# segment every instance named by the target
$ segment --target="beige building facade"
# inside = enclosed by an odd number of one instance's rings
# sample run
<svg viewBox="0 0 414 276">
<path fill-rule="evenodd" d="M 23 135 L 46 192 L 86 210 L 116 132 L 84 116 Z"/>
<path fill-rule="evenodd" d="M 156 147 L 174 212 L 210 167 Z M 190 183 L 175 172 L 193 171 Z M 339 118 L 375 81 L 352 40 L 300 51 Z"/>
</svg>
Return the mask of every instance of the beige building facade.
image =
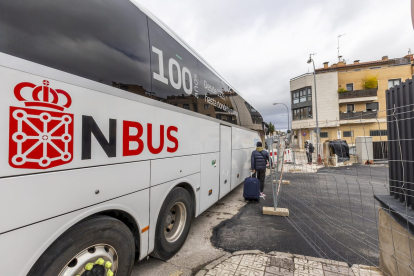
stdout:
<svg viewBox="0 0 414 276">
<path fill-rule="evenodd" d="M 385 93 L 387 89 L 412 77 L 413 71 L 413 55 L 409 54 L 401 58 L 389 59 L 385 55 L 381 60 L 366 62 L 355 61 L 351 64 L 347 64 L 343 61 L 330 65 L 325 61 L 324 67 L 316 70 L 316 91 L 318 99 L 318 108 L 320 135 L 320 142 L 339 139 L 346 140 L 351 147 L 355 146 L 355 138 L 359 136 L 372 136 L 374 142 L 387 141 L 386 106 Z M 316 121 L 314 95 L 313 74 L 306 74 L 290 80 L 292 119 L 292 128 L 297 139 L 298 146 L 303 147 L 304 141 L 309 140 L 314 143 L 316 142 Z M 312 105 L 313 117 L 297 116 L 296 108 L 302 108 L 295 102 L 297 96 L 301 97 L 303 93 L 295 93 L 306 87 L 312 88 Z"/>
</svg>

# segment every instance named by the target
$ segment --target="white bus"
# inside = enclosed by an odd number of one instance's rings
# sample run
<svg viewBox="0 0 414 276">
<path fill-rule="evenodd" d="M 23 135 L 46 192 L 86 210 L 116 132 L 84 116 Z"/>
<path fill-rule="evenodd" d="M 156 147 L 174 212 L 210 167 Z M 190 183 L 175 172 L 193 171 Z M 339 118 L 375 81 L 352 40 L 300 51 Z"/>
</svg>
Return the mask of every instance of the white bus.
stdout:
<svg viewBox="0 0 414 276">
<path fill-rule="evenodd" d="M 197 216 L 241 183 L 250 173 L 250 155 L 261 135 L 262 117 L 239 93 L 193 50 L 151 14 L 133 0 L 86 0 L 54 1 L 0 0 L 0 126 L 4 129 L 0 133 L 0 266 L 3 275 L 58 276 L 129 275 L 135 260 L 151 255 L 164 260 L 171 258 L 183 245 L 188 234 L 192 218 Z"/>
</svg>

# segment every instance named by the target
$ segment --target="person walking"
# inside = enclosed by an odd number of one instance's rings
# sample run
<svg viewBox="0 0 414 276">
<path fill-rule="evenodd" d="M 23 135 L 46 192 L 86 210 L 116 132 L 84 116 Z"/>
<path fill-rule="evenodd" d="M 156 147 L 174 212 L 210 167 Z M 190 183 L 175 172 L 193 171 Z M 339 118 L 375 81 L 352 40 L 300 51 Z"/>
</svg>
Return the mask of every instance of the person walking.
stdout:
<svg viewBox="0 0 414 276">
<path fill-rule="evenodd" d="M 271 162 L 271 160 L 269 154 L 266 150 L 263 149 L 262 144 L 261 142 L 257 142 L 257 146 L 256 150 L 252 152 L 251 159 L 251 167 L 252 173 L 254 173 L 259 180 L 260 182 L 260 194 L 261 198 L 266 196 L 263 192 L 265 183 L 266 167 L 268 161 Z"/>
<path fill-rule="evenodd" d="M 308 148 L 309 153 L 308 160 L 308 164 L 310 164 L 311 166 L 312 162 L 312 156 L 314 152 L 314 147 L 312 143 L 309 143 Z"/>
<path fill-rule="evenodd" d="M 309 143 L 307 139 L 305 142 L 304 148 L 305 147 L 306 154 L 307 160 L 307 164 L 310 164 L 310 158 L 309 147 Z"/>
</svg>

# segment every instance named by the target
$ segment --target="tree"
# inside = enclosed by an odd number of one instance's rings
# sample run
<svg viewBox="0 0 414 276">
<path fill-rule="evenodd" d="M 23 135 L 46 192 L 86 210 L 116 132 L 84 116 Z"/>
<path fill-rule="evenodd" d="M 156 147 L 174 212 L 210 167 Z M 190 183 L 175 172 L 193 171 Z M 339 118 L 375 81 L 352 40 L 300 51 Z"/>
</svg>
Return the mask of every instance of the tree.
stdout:
<svg viewBox="0 0 414 276">
<path fill-rule="evenodd" d="M 270 135 L 274 135 L 273 134 L 275 130 L 275 127 L 274 126 L 270 121 L 269 125 L 269 129 L 268 127 Z"/>
</svg>

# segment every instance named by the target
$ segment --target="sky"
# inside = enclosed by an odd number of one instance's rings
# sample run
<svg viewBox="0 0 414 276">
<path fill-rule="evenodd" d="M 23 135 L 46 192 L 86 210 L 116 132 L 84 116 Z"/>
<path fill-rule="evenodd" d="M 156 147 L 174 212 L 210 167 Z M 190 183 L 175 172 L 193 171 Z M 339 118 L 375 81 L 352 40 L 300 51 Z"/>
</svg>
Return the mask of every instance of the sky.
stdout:
<svg viewBox="0 0 414 276">
<path fill-rule="evenodd" d="M 306 64 L 310 53 L 316 53 L 314 59 L 316 68 L 323 67 L 323 62 L 327 61 L 331 64 L 337 62 L 338 34 L 346 34 L 340 38 L 340 53 L 347 62 L 351 63 L 355 60 L 365 61 L 378 60 L 387 55 L 391 58 L 402 57 L 408 53 L 410 47 L 414 53 L 414 32 L 411 20 L 411 5 L 409 0 L 294 0 L 287 1 L 277 0 L 211 0 L 205 1 L 183 0 L 139 0 L 140 3 L 167 25 L 192 47 L 250 103 L 262 114 L 265 122 L 272 122 L 277 129 L 287 129 L 286 107 L 282 105 L 274 106 L 274 102 L 283 103 L 290 107 L 290 79 L 308 72 L 313 72 L 313 66 Z"/>
</svg>

